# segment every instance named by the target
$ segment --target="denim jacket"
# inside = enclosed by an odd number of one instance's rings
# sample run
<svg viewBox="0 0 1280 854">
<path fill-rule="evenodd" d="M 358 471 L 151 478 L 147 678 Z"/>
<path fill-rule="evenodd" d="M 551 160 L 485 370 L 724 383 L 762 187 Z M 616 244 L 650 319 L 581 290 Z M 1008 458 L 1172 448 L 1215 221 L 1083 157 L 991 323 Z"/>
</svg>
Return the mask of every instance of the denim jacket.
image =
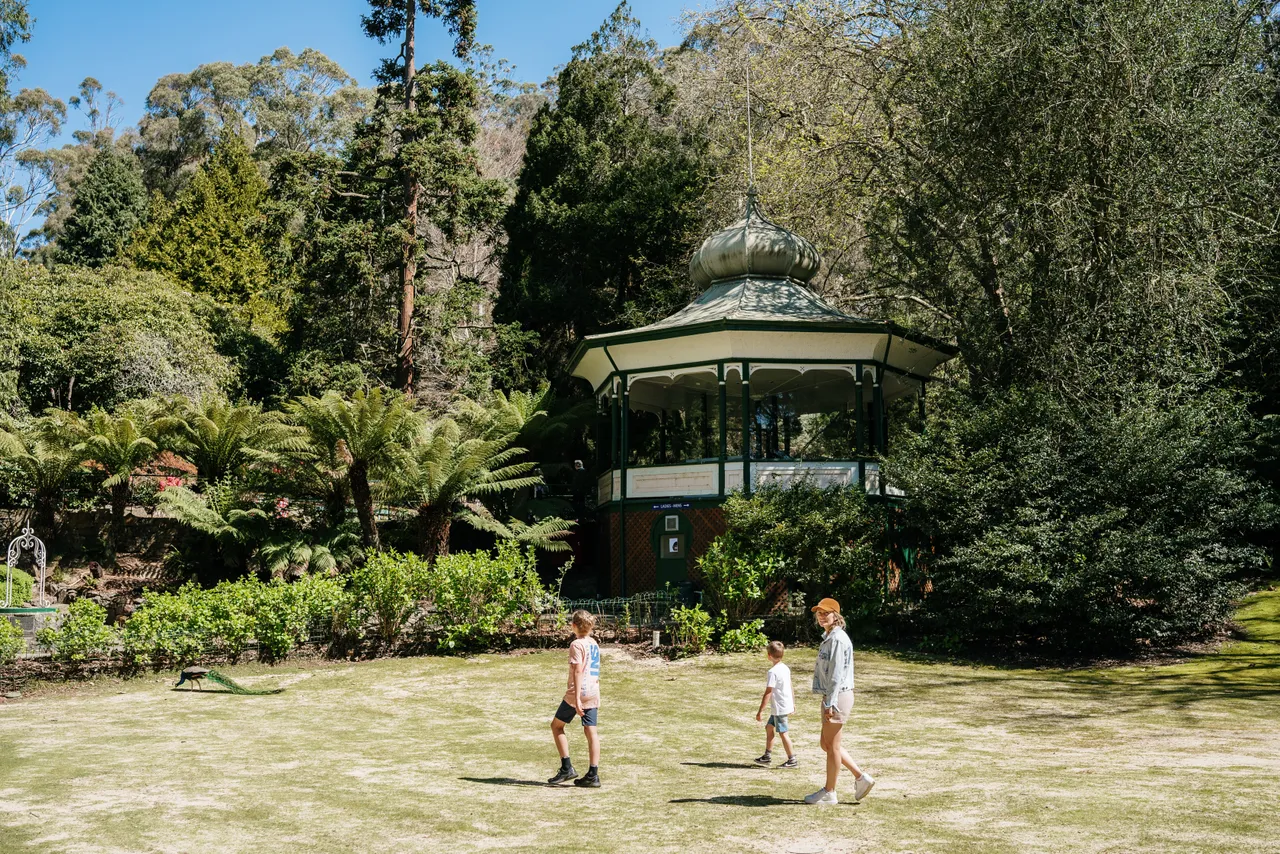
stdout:
<svg viewBox="0 0 1280 854">
<path fill-rule="evenodd" d="M 844 691 L 852 691 L 854 687 L 854 668 L 852 643 L 844 630 L 836 625 L 826 634 L 819 650 L 812 683 L 812 693 L 823 695 L 823 708 L 834 706 L 838 694 Z"/>
</svg>

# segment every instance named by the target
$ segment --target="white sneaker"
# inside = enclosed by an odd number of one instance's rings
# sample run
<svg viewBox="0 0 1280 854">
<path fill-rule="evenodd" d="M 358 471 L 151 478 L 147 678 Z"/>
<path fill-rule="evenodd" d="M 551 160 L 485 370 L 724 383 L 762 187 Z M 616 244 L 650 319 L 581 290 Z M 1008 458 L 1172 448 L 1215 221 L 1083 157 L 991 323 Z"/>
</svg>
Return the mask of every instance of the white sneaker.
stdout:
<svg viewBox="0 0 1280 854">
<path fill-rule="evenodd" d="M 824 787 L 804 798 L 805 803 L 810 804 L 838 804 L 838 798 L 836 792 L 829 792 Z"/>
<path fill-rule="evenodd" d="M 860 801 L 869 794 L 874 786 L 876 781 L 871 775 L 864 772 L 863 775 L 855 780 L 855 801 Z"/>
</svg>

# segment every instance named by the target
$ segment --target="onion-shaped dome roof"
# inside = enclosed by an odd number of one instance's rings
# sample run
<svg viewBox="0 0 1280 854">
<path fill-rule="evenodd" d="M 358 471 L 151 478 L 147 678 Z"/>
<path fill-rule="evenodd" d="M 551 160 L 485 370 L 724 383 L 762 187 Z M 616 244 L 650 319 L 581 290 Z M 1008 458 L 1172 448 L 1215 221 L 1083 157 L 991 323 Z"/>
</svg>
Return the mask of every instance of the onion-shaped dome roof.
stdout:
<svg viewBox="0 0 1280 854">
<path fill-rule="evenodd" d="M 694 285 L 704 289 L 714 282 L 744 276 L 771 278 L 788 278 L 803 282 L 810 280 L 819 271 L 820 255 L 809 241 L 769 221 L 760 214 L 750 193 L 745 214 L 739 221 L 707 238 L 693 256 L 690 263 L 690 275 Z"/>
</svg>

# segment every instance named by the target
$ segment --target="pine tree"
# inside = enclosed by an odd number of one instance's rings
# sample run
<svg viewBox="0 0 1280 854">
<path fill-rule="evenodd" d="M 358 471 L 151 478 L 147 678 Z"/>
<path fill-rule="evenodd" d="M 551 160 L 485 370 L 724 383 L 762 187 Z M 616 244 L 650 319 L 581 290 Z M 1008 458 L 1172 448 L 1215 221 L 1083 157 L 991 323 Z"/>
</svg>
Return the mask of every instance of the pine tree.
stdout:
<svg viewBox="0 0 1280 854">
<path fill-rule="evenodd" d="M 258 232 L 267 186 L 241 137 L 228 131 L 216 146 L 212 157 L 171 205 L 155 199 L 151 223 L 134 248 L 134 256 L 140 266 L 169 273 L 195 292 L 207 294 L 224 303 L 245 306 L 261 294 L 268 282 L 268 269 Z"/>
<path fill-rule="evenodd" d="M 505 189 L 500 182 L 481 178 L 475 146 L 478 129 L 474 114 L 480 102 L 475 78 L 442 61 L 420 69 L 415 66 L 415 24 L 418 13 L 442 19 L 455 38 L 455 56 L 465 58 L 472 49 L 476 19 L 474 0 L 370 0 L 370 14 L 362 19 L 366 34 L 382 43 L 401 43 L 398 56 L 385 60 L 376 74 L 380 84 L 373 116 L 357 133 L 353 169 L 364 179 L 374 177 L 397 184 L 395 203 L 402 218 L 398 226 L 400 295 L 397 328 L 397 387 L 411 393 L 416 381 L 413 320 L 424 225 L 434 226 L 450 242 L 500 216 Z"/>
<path fill-rule="evenodd" d="M 146 219 L 147 199 L 140 172 L 132 158 L 118 153 L 109 147 L 99 152 L 92 162 L 84 180 L 77 189 L 71 214 L 57 243 L 56 259 L 64 263 L 92 267 L 99 267 L 115 259 L 135 229 Z"/>
</svg>

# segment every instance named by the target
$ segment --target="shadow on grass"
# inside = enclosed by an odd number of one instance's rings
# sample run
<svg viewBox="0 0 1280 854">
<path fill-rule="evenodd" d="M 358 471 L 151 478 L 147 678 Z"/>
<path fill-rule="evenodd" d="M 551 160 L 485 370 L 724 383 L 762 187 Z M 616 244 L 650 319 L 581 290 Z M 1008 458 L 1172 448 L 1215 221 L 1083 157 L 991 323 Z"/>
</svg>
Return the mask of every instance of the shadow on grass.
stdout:
<svg viewBox="0 0 1280 854">
<path fill-rule="evenodd" d="M 172 687 L 171 691 L 179 693 L 197 695 L 231 695 L 235 693 L 229 690 L 221 688 L 197 689 L 192 689 Z"/>
<path fill-rule="evenodd" d="M 693 766 L 712 769 L 756 769 L 764 767 L 753 763 L 708 762 L 682 762 L 681 764 L 685 766 Z"/>
<path fill-rule="evenodd" d="M 681 798 L 668 800 L 672 804 L 684 804 L 699 803 L 721 805 L 753 807 L 762 807 L 792 805 L 805 805 L 804 799 L 788 799 L 765 795 L 731 795 L 727 796 L 716 796 L 708 798 Z"/>
<path fill-rule="evenodd" d="M 484 778 L 470 777 L 461 777 L 460 779 L 470 782 L 492 785 L 547 788 L 570 788 L 566 786 L 557 786 L 538 781 L 523 780 L 509 777 L 488 777 Z"/>
</svg>

